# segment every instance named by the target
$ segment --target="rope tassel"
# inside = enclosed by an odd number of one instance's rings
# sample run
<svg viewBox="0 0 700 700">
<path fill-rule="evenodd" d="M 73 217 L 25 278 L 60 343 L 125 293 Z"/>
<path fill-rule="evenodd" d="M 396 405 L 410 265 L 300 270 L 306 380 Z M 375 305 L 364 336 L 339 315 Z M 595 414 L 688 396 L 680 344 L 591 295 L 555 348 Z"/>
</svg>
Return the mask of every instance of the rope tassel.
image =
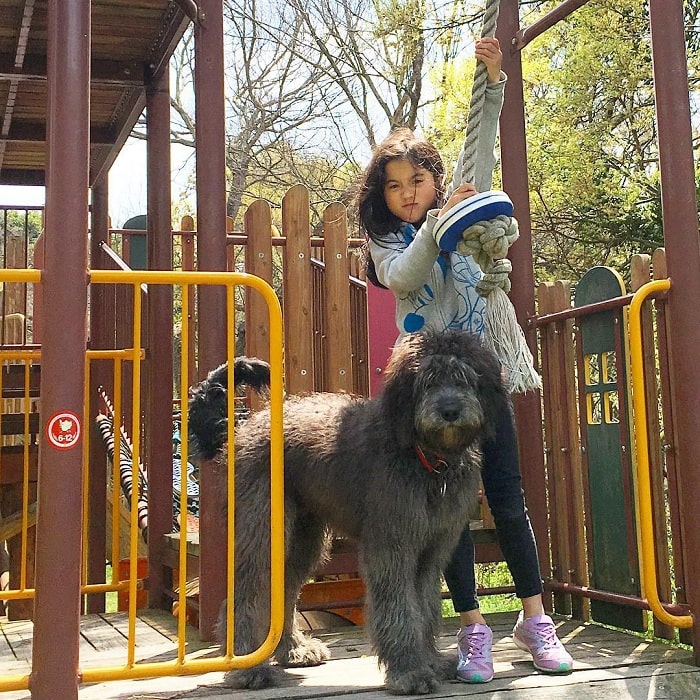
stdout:
<svg viewBox="0 0 700 700">
<path fill-rule="evenodd" d="M 505 291 L 497 285 L 487 295 L 487 311 L 485 319 L 484 344 L 496 354 L 506 372 L 506 379 L 509 390 L 513 393 L 524 393 L 533 389 L 541 389 L 542 385 L 541 379 L 534 367 L 534 360 L 526 341 L 524 333 L 517 321 L 514 308 Z"/>
<path fill-rule="evenodd" d="M 477 223 L 464 231 L 462 240 L 457 246 L 458 252 L 473 255 L 485 275 L 476 285 L 477 292 L 486 299 L 484 342 L 497 356 L 506 371 L 509 390 L 514 393 L 523 393 L 529 390 L 541 388 L 541 379 L 534 367 L 534 360 L 516 316 L 512 303 L 507 295 L 511 289 L 510 274 L 512 270 L 512 262 L 504 257 L 510 246 L 519 236 L 517 221 L 514 217 L 499 216 L 492 220 Z"/>
<path fill-rule="evenodd" d="M 483 276 L 476 285 L 477 292 L 486 299 L 486 312 L 484 316 L 484 343 L 494 351 L 506 371 L 509 390 L 514 393 L 523 393 L 529 390 L 541 388 L 541 379 L 534 367 L 534 360 L 516 316 L 512 303 L 507 295 L 511 288 L 510 274 L 512 270 L 512 262 L 506 258 L 509 248 L 519 237 L 518 221 L 512 216 L 512 204 L 505 193 L 498 191 L 489 191 L 462 201 L 437 221 L 433 234 L 441 249 L 472 257 L 483 272 Z M 508 212 L 487 218 L 496 211 Z"/>
</svg>

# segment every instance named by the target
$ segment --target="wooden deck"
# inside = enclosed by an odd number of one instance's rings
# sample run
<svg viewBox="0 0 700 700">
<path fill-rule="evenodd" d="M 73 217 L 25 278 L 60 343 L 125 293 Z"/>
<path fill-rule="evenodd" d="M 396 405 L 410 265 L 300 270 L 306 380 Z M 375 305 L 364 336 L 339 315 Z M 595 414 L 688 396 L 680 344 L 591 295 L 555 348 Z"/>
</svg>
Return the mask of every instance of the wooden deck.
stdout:
<svg viewBox="0 0 700 700">
<path fill-rule="evenodd" d="M 693 665 L 690 651 L 590 624 L 566 620 L 557 621 L 560 636 L 575 659 L 575 671 L 566 676 L 546 676 L 535 671 L 526 654 L 516 648 L 509 636 L 515 617 L 513 612 L 487 616 L 494 632 L 494 655 L 496 675 L 492 682 L 484 685 L 469 685 L 456 682 L 445 682 L 431 698 L 447 698 L 469 696 L 516 700 L 573 698 L 577 700 L 624 699 L 694 700 L 700 696 L 700 669 Z M 317 668 L 289 670 L 289 683 L 283 687 L 259 691 L 231 691 L 222 687 L 222 673 L 180 677 L 110 682 L 82 686 L 79 693 L 80 700 L 157 700 L 194 698 L 252 700 L 267 700 L 320 698 L 376 700 L 391 697 L 382 690 L 382 678 L 361 627 L 348 627 L 314 632 L 326 641 L 332 650 L 332 660 Z M 83 667 L 119 664 L 125 653 L 126 616 L 118 613 L 86 616 L 82 625 L 81 663 Z M 152 661 L 174 658 L 175 618 L 163 612 L 145 611 L 137 625 L 137 658 Z M 9 622 L 2 617 L 0 641 L 0 676 L 27 672 L 31 651 L 31 622 Z M 440 647 L 454 654 L 457 620 L 446 620 Z M 216 648 L 199 643 L 193 630 L 187 652 L 196 655 L 216 655 Z M 0 700 L 17 700 L 31 698 L 27 691 L 0 692 Z"/>
</svg>

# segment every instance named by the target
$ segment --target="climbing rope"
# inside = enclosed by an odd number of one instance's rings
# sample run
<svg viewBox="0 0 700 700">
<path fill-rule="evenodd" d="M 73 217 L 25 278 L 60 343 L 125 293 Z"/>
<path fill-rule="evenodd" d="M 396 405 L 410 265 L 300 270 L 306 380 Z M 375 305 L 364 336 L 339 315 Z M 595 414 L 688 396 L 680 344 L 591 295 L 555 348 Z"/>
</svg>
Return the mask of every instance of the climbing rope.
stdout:
<svg viewBox="0 0 700 700">
<path fill-rule="evenodd" d="M 480 61 L 476 64 L 463 149 L 464 154 L 461 177 L 462 183 L 473 183 L 475 178 L 475 169 L 476 153 L 488 77 L 486 65 Z M 481 37 L 493 37 L 496 30 L 500 4 L 500 0 L 487 0 L 484 16 L 482 22 Z"/>
<path fill-rule="evenodd" d="M 488 308 L 485 317 L 485 343 L 496 353 L 507 372 L 509 388 L 512 392 L 519 393 L 541 387 L 541 380 L 534 366 L 534 361 L 523 332 L 517 321 L 515 310 L 507 295 L 511 288 L 509 275 L 512 270 L 512 264 L 506 257 L 510 247 L 519 236 L 517 220 L 511 216 L 499 215 L 494 218 L 472 224 L 463 231 L 455 246 L 458 253 L 472 256 L 483 272 L 483 277 L 476 286 L 477 293 L 486 298 Z M 475 179 L 476 155 L 488 77 L 486 65 L 479 60 L 476 66 L 463 148 L 461 183 L 473 183 Z M 493 37 L 496 31 L 500 0 L 487 0 L 481 30 L 481 37 Z"/>
</svg>

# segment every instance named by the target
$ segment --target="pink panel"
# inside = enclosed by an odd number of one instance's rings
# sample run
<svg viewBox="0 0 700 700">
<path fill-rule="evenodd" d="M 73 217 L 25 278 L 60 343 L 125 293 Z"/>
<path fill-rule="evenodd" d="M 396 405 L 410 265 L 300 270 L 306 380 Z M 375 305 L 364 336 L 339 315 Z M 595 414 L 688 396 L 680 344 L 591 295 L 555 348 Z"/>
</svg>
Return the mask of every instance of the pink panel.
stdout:
<svg viewBox="0 0 700 700">
<path fill-rule="evenodd" d="M 368 330 L 370 380 L 370 395 L 374 396 L 380 389 L 383 379 L 383 372 L 392 349 L 398 335 L 395 320 L 395 300 L 392 292 L 375 286 L 368 282 L 367 287 Z"/>
</svg>

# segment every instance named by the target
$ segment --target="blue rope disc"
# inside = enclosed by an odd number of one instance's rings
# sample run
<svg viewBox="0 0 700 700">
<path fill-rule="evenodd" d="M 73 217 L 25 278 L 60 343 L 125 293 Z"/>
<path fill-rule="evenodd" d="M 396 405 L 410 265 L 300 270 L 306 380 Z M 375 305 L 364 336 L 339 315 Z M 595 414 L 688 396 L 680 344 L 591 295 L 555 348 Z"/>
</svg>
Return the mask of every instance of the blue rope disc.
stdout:
<svg viewBox="0 0 700 700">
<path fill-rule="evenodd" d="M 500 215 L 512 216 L 514 207 L 509 197 L 504 191 L 492 190 L 477 194 L 464 200 L 448 210 L 445 214 L 438 219 L 433 231 L 434 237 L 440 249 L 449 252 L 456 251 L 458 243 L 462 240 L 463 233 L 470 227 L 478 222 L 491 220 Z"/>
</svg>

